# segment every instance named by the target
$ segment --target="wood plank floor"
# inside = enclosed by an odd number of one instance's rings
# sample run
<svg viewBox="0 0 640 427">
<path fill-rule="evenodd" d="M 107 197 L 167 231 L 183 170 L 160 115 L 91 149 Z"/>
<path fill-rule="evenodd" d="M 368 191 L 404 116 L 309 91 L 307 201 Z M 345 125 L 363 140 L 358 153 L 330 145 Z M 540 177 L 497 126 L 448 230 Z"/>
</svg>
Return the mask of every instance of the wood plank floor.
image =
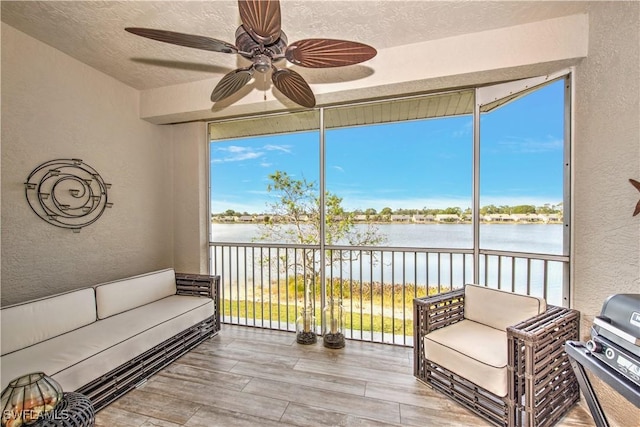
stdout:
<svg viewBox="0 0 640 427">
<path fill-rule="evenodd" d="M 303 346 L 296 343 L 294 333 L 267 330 L 238 326 L 223 325 L 222 331 L 147 381 L 144 385 L 128 394 L 98 413 L 96 423 L 100 427 L 156 427 L 271 426 L 281 425 L 302 426 L 378 426 L 402 425 L 458 427 L 459 426 L 491 426 L 464 408 L 419 382 L 412 375 L 412 349 L 379 344 L 349 341 L 344 349 L 336 350 L 323 348 L 320 338 L 316 345 Z M 576 427 L 595 426 L 582 401 L 559 423 L 560 427 Z"/>
</svg>

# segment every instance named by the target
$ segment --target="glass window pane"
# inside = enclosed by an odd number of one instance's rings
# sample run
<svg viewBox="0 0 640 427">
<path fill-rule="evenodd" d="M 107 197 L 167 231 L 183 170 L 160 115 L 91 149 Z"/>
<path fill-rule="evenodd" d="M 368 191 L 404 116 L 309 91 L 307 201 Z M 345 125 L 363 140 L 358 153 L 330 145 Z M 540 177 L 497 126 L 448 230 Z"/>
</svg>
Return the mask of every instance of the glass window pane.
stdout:
<svg viewBox="0 0 640 427">
<path fill-rule="evenodd" d="M 234 242 L 239 243 L 260 242 L 283 243 L 302 243 L 300 236 L 291 232 L 293 226 L 283 201 L 296 183 L 305 182 L 310 186 L 304 195 L 307 199 L 298 201 L 306 208 L 312 209 L 313 201 L 318 199 L 319 165 L 319 134 L 317 130 L 254 136 L 235 139 L 212 140 L 210 147 L 211 214 L 212 218 L 211 240 L 215 242 Z M 245 134 L 249 128 L 260 129 L 270 129 L 273 120 L 285 121 L 289 124 L 294 122 L 292 117 L 267 117 L 259 120 L 253 119 L 248 123 L 240 121 L 236 126 Z M 315 233 L 315 242 L 309 241 L 305 243 L 318 243 L 317 231 L 307 230 L 310 224 L 301 224 L 306 233 Z M 233 134 L 225 128 L 226 123 L 216 130 L 222 134 Z M 309 113 L 302 113 L 307 123 Z M 300 217 L 311 212 L 300 213 Z"/>
<path fill-rule="evenodd" d="M 564 80 L 558 80 L 481 116 L 480 198 L 481 213 L 480 248 L 509 251 L 553 254 L 563 254 L 563 190 L 564 152 Z"/>
<path fill-rule="evenodd" d="M 339 199 L 346 215 L 351 215 L 354 233 L 346 233 L 344 228 L 332 227 L 331 206 L 327 206 L 327 244 L 373 245 L 398 247 L 447 248 L 472 248 L 473 234 L 471 222 L 472 190 L 472 118 L 468 115 L 441 115 L 445 117 L 407 120 L 361 126 L 335 127 L 326 131 L 326 188 L 329 195 Z M 327 123 L 349 123 L 349 117 L 366 117 L 368 111 L 375 111 L 375 106 L 361 106 L 362 112 L 354 107 L 327 111 Z M 431 96 L 420 100 L 411 100 L 412 108 L 403 108 L 387 103 L 382 107 L 390 111 L 379 120 L 384 121 L 384 117 L 393 117 L 392 111 L 413 111 L 419 109 L 416 105 L 429 105 Z M 396 120 L 408 116 L 397 112 Z M 441 102 L 443 97 L 432 97 Z M 439 104 L 431 100 L 433 106 Z"/>
</svg>

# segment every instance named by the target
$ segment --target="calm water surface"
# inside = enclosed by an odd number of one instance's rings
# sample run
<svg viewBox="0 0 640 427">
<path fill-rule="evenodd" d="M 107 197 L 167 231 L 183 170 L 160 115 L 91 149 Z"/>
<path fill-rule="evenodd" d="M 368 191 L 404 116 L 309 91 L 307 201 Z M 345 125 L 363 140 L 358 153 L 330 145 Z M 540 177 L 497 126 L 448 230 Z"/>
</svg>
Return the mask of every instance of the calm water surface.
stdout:
<svg viewBox="0 0 640 427">
<path fill-rule="evenodd" d="M 562 251 L 563 226 L 559 224 L 482 224 L 480 230 L 481 248 L 498 250 L 561 255 Z M 470 224 L 377 224 L 380 235 L 386 236 L 386 242 L 380 246 L 403 247 L 469 249 L 473 248 L 473 231 Z M 213 223 L 212 228 L 212 242 L 252 243 L 261 234 L 262 226 L 255 224 L 223 224 Z M 367 225 L 357 225 L 363 230 Z"/>
</svg>

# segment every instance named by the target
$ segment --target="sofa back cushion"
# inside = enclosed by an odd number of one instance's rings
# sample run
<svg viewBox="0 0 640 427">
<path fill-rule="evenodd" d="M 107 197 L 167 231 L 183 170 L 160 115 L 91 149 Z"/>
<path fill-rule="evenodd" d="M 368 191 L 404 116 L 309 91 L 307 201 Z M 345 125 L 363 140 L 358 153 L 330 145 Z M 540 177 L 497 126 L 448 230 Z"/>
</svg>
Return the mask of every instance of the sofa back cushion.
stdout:
<svg viewBox="0 0 640 427">
<path fill-rule="evenodd" d="M 103 319 L 135 308 L 158 300 L 176 294 L 176 286 L 175 273 L 173 269 L 165 269 L 98 285 L 95 287 L 97 307 L 97 314 L 99 319 Z"/>
<path fill-rule="evenodd" d="M 546 303 L 544 299 L 532 296 L 523 295 L 496 289 L 475 285 L 465 285 L 464 318 L 475 321 L 505 332 L 507 327 L 515 325 L 520 322 L 546 311 Z"/>
<path fill-rule="evenodd" d="M 1 337 L 1 351 L 2 355 L 27 347 L 87 325 L 96 321 L 96 307 L 95 294 L 93 288 L 87 288 L 69 292 L 10 306 L 0 310 Z"/>
</svg>

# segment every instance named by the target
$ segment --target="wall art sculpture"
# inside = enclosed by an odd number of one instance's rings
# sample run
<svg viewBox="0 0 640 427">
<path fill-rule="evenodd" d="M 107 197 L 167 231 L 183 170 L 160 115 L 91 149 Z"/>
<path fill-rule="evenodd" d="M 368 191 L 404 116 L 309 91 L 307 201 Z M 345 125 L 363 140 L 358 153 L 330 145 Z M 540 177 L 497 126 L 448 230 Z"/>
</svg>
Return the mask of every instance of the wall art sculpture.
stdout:
<svg viewBox="0 0 640 427">
<path fill-rule="evenodd" d="M 56 159 L 41 164 L 32 171 L 25 182 L 25 192 L 27 200 L 32 210 L 45 221 L 55 226 L 72 230 L 76 232 L 98 220 L 102 215 L 105 209 L 114 206 L 108 200 L 107 190 L 112 186 L 105 182 L 95 169 L 85 163 L 80 159 Z"/>
<path fill-rule="evenodd" d="M 633 179 L 629 179 L 629 181 L 639 192 L 640 190 L 640 182 Z M 639 200 L 636 205 L 633 215 L 634 216 L 640 214 L 640 200 Z"/>
</svg>

